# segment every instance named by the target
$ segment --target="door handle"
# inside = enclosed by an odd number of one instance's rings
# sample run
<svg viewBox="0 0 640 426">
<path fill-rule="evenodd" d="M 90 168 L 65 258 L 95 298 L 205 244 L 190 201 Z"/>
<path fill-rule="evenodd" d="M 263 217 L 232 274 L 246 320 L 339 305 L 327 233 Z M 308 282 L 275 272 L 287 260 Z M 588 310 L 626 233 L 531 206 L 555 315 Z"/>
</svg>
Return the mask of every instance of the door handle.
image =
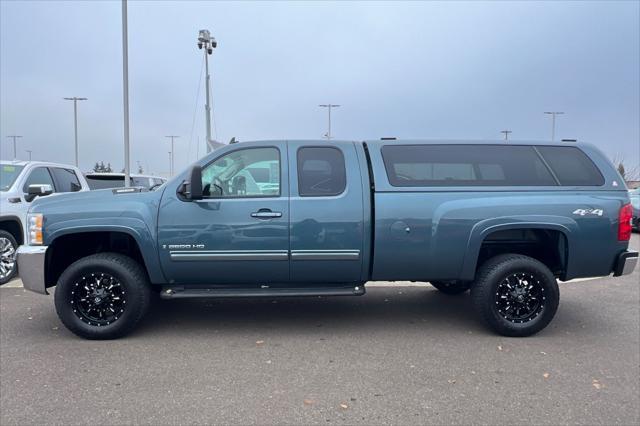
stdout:
<svg viewBox="0 0 640 426">
<path fill-rule="evenodd" d="M 251 217 L 259 219 L 265 219 L 278 218 L 282 217 L 282 213 L 280 212 L 274 212 L 269 209 L 261 209 L 256 212 L 251 213 Z"/>
</svg>

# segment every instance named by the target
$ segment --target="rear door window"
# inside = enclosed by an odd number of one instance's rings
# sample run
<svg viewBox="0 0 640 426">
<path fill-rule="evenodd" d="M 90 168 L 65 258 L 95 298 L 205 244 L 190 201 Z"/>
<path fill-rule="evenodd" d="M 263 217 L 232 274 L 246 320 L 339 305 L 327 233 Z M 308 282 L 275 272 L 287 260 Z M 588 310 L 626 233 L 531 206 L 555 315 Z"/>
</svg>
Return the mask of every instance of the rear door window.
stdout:
<svg viewBox="0 0 640 426">
<path fill-rule="evenodd" d="M 54 167 L 50 168 L 51 172 L 52 172 L 57 184 L 57 192 L 75 192 L 80 191 L 82 187 L 76 174 L 74 170 L 62 168 Z"/>
<path fill-rule="evenodd" d="M 537 148 L 557 177 L 561 185 L 566 186 L 602 186 L 605 182 L 603 175 L 587 155 L 581 149 L 574 147 L 546 146 L 539 146 Z"/>
<path fill-rule="evenodd" d="M 553 186 L 557 184 L 551 173 L 531 146 L 471 145 L 387 145 L 382 148 L 382 154 L 390 185 L 401 187 L 434 186 Z"/>
<path fill-rule="evenodd" d="M 343 193 L 346 187 L 346 173 L 345 162 L 343 154 L 338 148 L 332 147 L 303 147 L 298 150 L 297 157 L 298 191 L 300 196 L 335 196 Z"/>
</svg>

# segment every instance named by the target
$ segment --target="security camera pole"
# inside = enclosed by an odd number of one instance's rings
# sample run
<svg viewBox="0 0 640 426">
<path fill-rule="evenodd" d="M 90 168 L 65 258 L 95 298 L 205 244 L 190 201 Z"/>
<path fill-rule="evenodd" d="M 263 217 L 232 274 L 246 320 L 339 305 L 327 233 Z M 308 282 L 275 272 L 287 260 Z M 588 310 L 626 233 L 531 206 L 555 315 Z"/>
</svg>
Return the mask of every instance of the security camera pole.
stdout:
<svg viewBox="0 0 640 426">
<path fill-rule="evenodd" d="M 511 132 L 512 134 L 512 131 L 508 130 L 502 130 L 504 131 L 499 132 L 504 134 L 504 140 L 507 141 L 508 141 L 508 137 Z"/>
<path fill-rule="evenodd" d="M 556 115 L 561 115 L 565 113 L 563 112 L 544 112 L 544 114 L 551 115 L 552 117 L 552 126 L 551 137 L 551 141 L 555 141 L 555 131 Z"/>
<path fill-rule="evenodd" d="M 82 101 L 87 100 L 87 98 L 79 97 L 66 97 L 63 99 L 68 100 L 72 100 L 74 104 L 74 127 L 75 149 L 75 165 L 77 168 L 79 163 L 78 154 L 78 141 L 77 118 L 77 101 Z"/>
<path fill-rule="evenodd" d="M 170 162 L 170 175 L 173 176 L 174 172 L 174 139 L 180 137 L 176 135 L 167 135 L 166 138 L 170 138 L 171 139 L 171 143 Z"/>
<path fill-rule="evenodd" d="M 8 138 L 12 138 L 13 140 L 13 159 L 16 160 L 17 158 L 17 154 L 16 139 L 21 138 L 23 137 L 19 135 L 10 135 L 6 137 Z"/>
<path fill-rule="evenodd" d="M 334 104 L 320 104 L 319 107 L 323 107 L 328 109 L 328 130 L 325 136 L 327 140 L 331 140 L 332 136 L 331 135 L 331 109 L 334 108 L 339 107 L 342 105 Z"/>
<path fill-rule="evenodd" d="M 207 153 L 212 151 L 211 139 L 210 96 L 210 79 L 208 61 L 208 55 L 213 54 L 213 49 L 217 47 L 217 43 L 214 37 L 211 36 L 209 30 L 200 30 L 199 33 L 197 47 L 202 50 L 204 47 L 204 55 L 206 71 L 206 102 L 205 106 L 206 114 L 206 123 Z"/>
</svg>

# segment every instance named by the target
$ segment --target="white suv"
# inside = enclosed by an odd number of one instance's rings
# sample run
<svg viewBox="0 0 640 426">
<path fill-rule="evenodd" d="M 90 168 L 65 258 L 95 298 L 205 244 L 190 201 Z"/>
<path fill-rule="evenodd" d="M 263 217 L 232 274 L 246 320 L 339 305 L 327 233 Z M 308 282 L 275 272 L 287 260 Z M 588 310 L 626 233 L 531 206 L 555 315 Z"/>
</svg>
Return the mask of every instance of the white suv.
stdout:
<svg viewBox="0 0 640 426">
<path fill-rule="evenodd" d="M 17 265 L 15 261 L 15 252 L 18 246 L 24 243 L 27 230 L 26 216 L 31 203 L 37 196 L 44 196 L 56 193 L 83 191 L 89 190 L 89 186 L 80 170 L 73 166 L 46 162 L 26 161 L 0 161 L 0 285 L 10 281 L 17 273 Z"/>
</svg>

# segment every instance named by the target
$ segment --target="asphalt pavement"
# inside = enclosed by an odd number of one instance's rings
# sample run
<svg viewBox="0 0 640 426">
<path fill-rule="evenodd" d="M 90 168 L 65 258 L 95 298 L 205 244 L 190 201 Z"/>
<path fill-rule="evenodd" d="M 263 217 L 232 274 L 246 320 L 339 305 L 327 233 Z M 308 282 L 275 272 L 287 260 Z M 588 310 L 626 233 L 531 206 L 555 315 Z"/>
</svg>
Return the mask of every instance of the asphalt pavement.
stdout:
<svg viewBox="0 0 640 426">
<path fill-rule="evenodd" d="M 369 288 L 365 297 L 350 297 L 232 300 L 192 300 L 158 301 L 140 328 L 127 338 L 114 341 L 85 341 L 69 333 L 56 317 L 52 296 L 35 295 L 15 286 L 0 288 L 0 425 L 55 424 L 405 424 L 640 424 L 640 274 L 638 269 L 630 276 L 561 283 L 561 303 L 554 321 L 538 335 L 528 338 L 504 338 L 484 328 L 473 311 L 469 295 L 445 296 L 428 285 L 405 287 L 401 283 Z M 631 245 L 638 250 L 639 238 L 635 234 Z"/>
</svg>

